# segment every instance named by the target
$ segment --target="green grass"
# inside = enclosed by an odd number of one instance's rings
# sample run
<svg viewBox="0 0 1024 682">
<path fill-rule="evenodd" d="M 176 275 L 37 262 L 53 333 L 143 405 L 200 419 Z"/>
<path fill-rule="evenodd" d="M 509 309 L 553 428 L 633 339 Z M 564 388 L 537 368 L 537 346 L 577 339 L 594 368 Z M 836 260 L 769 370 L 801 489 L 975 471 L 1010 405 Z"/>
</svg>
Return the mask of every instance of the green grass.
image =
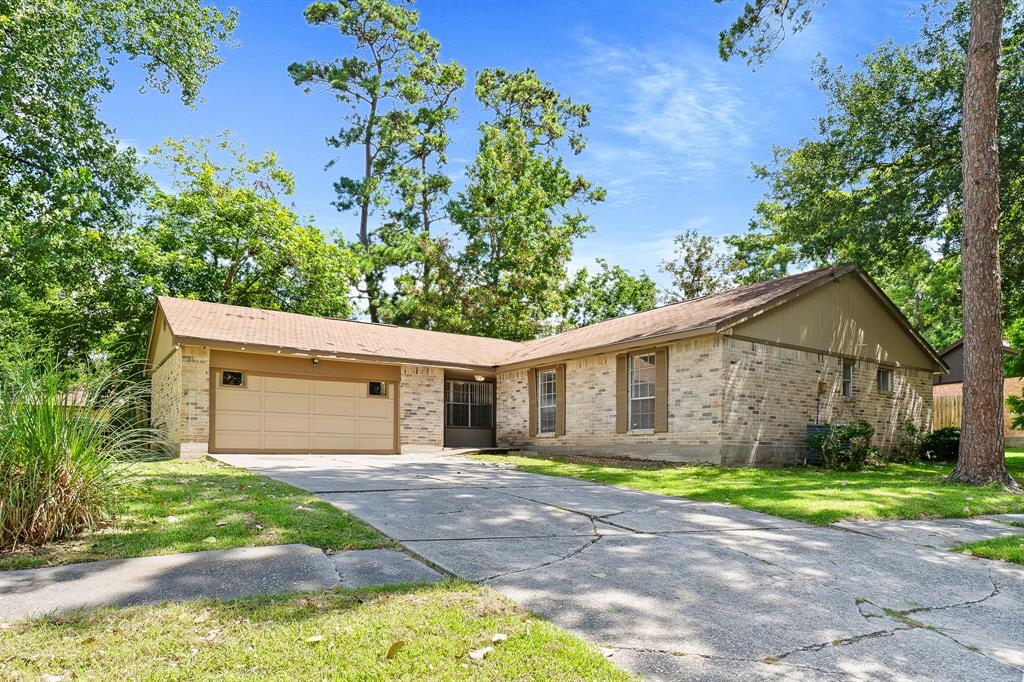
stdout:
<svg viewBox="0 0 1024 682">
<path fill-rule="evenodd" d="M 434 586 L 363 590 L 340 590 L 314 594 L 239 599 L 231 602 L 191 602 L 75 613 L 60 617 L 0 624 L 0 666 L 7 679 L 40 680 L 51 676 L 76 679 L 238 680 L 242 679 L 343 680 L 626 680 L 631 678 L 611 665 L 595 647 L 528 613 L 489 589 L 450 581 Z M 481 661 L 472 660 L 469 653 L 493 645 L 493 649 Z M 389 660 L 387 653 L 398 641 L 405 642 Z M 507 640 L 491 643 L 497 634 L 507 635 Z"/>
<path fill-rule="evenodd" d="M 952 551 L 968 552 L 976 556 L 992 559 L 999 559 L 1013 563 L 1024 564 L 1024 534 L 994 538 L 970 543 L 965 543 L 954 547 Z"/>
<path fill-rule="evenodd" d="M 952 465 L 925 463 L 868 467 L 859 473 L 833 472 L 804 467 L 765 469 L 686 465 L 656 466 L 620 461 L 587 461 L 577 458 L 483 455 L 475 458 L 485 461 L 509 463 L 524 471 L 594 481 L 648 492 L 730 504 L 783 517 L 821 525 L 848 519 L 903 519 L 963 517 L 994 513 L 1024 513 L 1024 495 L 1011 493 L 1000 487 L 973 487 L 945 481 L 952 469 Z M 1024 449 L 1007 451 L 1007 467 L 1017 479 L 1024 482 Z"/>
<path fill-rule="evenodd" d="M 192 461 L 171 460 L 156 462 L 140 462 L 127 465 L 129 478 L 123 489 L 116 516 L 110 526 L 74 539 L 0 555 L 0 570 L 37 567 L 114 558 L 125 558 L 237 547 L 300 543 L 331 550 L 358 549 L 389 546 L 388 540 L 366 524 L 299 489 L 210 460 Z"/>
</svg>

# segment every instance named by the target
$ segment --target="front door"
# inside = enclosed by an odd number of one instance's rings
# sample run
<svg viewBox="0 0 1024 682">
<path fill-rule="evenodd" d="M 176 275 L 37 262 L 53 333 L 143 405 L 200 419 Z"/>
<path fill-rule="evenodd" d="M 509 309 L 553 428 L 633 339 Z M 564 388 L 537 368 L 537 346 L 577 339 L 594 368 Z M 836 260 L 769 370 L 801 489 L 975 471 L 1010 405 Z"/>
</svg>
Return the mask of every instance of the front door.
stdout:
<svg viewBox="0 0 1024 682">
<path fill-rule="evenodd" d="M 444 443 L 445 447 L 469 447 L 484 448 L 493 447 L 495 443 L 494 426 L 494 390 L 495 386 L 493 381 L 477 381 L 470 379 L 445 379 L 445 420 Z"/>
</svg>

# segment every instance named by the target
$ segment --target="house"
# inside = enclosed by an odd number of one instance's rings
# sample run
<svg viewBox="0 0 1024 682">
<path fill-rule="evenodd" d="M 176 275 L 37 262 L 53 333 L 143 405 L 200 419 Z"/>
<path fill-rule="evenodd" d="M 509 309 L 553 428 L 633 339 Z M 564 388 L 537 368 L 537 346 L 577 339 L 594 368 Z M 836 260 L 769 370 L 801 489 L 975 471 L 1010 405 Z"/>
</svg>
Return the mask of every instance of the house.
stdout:
<svg viewBox="0 0 1024 682">
<path fill-rule="evenodd" d="M 933 390 L 935 409 L 934 421 L 936 428 L 946 426 L 960 426 L 962 414 L 963 376 L 964 366 L 963 339 L 939 351 L 940 356 L 950 369 L 946 373 L 935 376 Z M 1024 430 L 1010 427 L 1013 418 L 1005 402 L 1006 397 L 1012 395 L 1021 395 L 1024 390 L 1024 378 L 1007 376 L 1004 379 L 1004 404 L 1003 408 L 1004 442 L 1007 448 L 1024 446 Z M 1003 356 L 1015 356 L 1019 353 L 1013 349 L 1008 341 L 1003 340 Z"/>
<path fill-rule="evenodd" d="M 389 453 L 426 448 L 509 446 L 530 450 L 730 465 L 771 465 L 801 461 L 807 425 L 865 418 L 876 426 L 878 444 L 885 449 L 904 418 L 926 428 L 932 415 L 932 377 L 948 368 L 869 277 L 855 266 L 842 264 L 629 315 L 523 343 L 161 297 L 156 306 L 147 356 L 153 385 L 152 419 L 166 430 L 173 449 L 182 456 L 216 453 Z"/>
</svg>

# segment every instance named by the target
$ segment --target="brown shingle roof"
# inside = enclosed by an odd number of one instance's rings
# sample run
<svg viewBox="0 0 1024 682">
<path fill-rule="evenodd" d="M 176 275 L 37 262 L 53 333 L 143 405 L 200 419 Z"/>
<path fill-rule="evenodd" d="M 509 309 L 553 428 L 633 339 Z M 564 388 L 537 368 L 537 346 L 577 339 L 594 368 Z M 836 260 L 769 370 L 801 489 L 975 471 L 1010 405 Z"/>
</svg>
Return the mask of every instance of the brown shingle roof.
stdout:
<svg viewBox="0 0 1024 682">
<path fill-rule="evenodd" d="M 611 345 L 643 340 L 715 326 L 732 318 L 753 312 L 814 282 L 855 270 L 855 266 L 837 266 L 802 273 L 766 282 L 741 287 L 719 294 L 688 300 L 578 328 L 555 335 L 525 342 L 503 360 L 505 365 Z"/>
<path fill-rule="evenodd" d="M 159 297 L 158 302 L 175 337 L 180 341 L 208 344 L 242 345 L 253 348 L 284 349 L 315 354 L 333 354 L 405 360 L 453 366 L 495 366 L 498 359 L 520 345 L 515 342 L 502 340 L 308 316 L 299 314 L 165 297 Z"/>
<path fill-rule="evenodd" d="M 390 359 L 453 366 L 493 367 L 529 361 L 704 329 L 712 330 L 735 318 L 744 316 L 793 294 L 803 287 L 857 270 L 855 266 L 845 265 L 811 271 L 613 319 L 550 336 L 521 343 L 495 339 L 333 319 L 166 297 L 159 297 L 159 304 L 175 337 L 180 341 L 210 345 L 223 344 L 355 357 Z"/>
</svg>

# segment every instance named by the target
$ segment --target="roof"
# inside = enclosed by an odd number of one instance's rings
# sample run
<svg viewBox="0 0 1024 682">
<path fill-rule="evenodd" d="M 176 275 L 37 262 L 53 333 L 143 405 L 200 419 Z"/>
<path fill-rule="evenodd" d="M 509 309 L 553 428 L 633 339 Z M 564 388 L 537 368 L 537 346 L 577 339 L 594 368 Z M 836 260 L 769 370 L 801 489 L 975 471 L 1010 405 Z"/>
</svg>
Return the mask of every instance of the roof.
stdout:
<svg viewBox="0 0 1024 682">
<path fill-rule="evenodd" d="M 177 342 L 273 350 L 285 349 L 293 352 L 467 367 L 496 367 L 531 362 L 588 351 L 689 335 L 721 331 L 743 319 L 842 276 L 855 272 L 864 278 L 936 361 L 942 364 L 932 348 L 909 326 L 898 310 L 856 265 L 836 265 L 616 318 L 526 342 L 518 342 L 353 321 L 348 321 L 166 297 L 157 301 Z"/>
<path fill-rule="evenodd" d="M 310 316 L 291 313 L 159 296 L 158 304 L 177 342 L 214 345 L 242 346 L 253 349 L 285 350 L 314 354 L 404 360 L 446 365 L 491 367 L 496 365 L 496 360 L 518 347 L 518 343 L 504 340 Z"/>
<path fill-rule="evenodd" d="M 961 339 L 953 343 L 938 351 L 938 354 L 943 357 L 959 348 L 963 345 L 964 341 L 961 337 Z M 1017 356 L 1018 352 L 1014 350 L 1008 340 L 1002 339 L 1003 353 L 1006 355 Z"/>
</svg>

